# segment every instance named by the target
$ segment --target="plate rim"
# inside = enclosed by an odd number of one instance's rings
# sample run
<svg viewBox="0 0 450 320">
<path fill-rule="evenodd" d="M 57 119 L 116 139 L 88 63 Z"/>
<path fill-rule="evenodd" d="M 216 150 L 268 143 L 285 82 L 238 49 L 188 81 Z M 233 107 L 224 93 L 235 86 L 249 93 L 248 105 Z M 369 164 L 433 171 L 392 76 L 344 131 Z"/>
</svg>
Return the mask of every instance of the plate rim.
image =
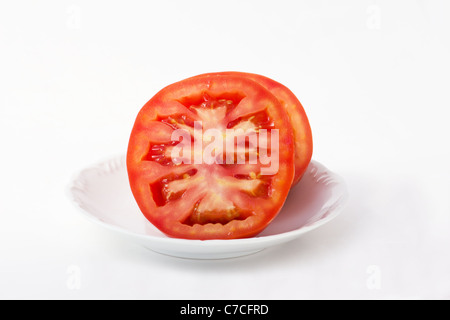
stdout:
<svg viewBox="0 0 450 320">
<path fill-rule="evenodd" d="M 312 231 L 333 220 L 342 213 L 343 209 L 349 200 L 349 194 L 347 186 L 344 180 L 341 176 L 330 170 L 321 163 L 312 159 L 310 165 L 312 164 L 326 171 L 333 176 L 333 180 L 342 186 L 342 194 L 339 200 L 330 206 L 324 208 L 316 214 L 324 216 L 311 224 L 307 224 L 297 229 L 271 235 L 263 236 L 255 236 L 250 238 L 232 239 L 218 239 L 202 240 L 165 237 L 159 237 L 151 235 L 141 234 L 107 223 L 96 217 L 83 208 L 81 204 L 77 199 L 73 191 L 81 188 L 78 186 L 81 177 L 88 171 L 101 170 L 105 171 L 105 166 L 110 173 L 126 165 L 126 156 L 122 155 L 113 157 L 82 169 L 73 175 L 65 190 L 66 195 L 71 202 L 77 209 L 79 213 L 88 220 L 107 229 L 121 234 L 126 236 L 157 243 L 161 245 L 168 244 L 177 244 L 186 246 L 196 246 L 200 245 L 204 248 L 209 247 L 229 247 L 244 244 L 262 244 L 275 242 L 280 243 L 294 239 L 305 233 Z"/>
</svg>

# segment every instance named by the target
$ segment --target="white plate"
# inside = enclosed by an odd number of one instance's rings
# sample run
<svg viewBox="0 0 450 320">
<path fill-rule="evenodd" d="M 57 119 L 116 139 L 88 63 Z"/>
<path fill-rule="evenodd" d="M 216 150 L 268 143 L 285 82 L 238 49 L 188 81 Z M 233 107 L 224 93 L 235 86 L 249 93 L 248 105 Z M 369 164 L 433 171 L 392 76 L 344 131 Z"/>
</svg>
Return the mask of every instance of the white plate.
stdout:
<svg viewBox="0 0 450 320">
<path fill-rule="evenodd" d="M 72 182 L 69 188 L 69 196 L 84 215 L 92 221 L 115 232 L 127 236 L 132 240 L 156 252 L 177 257 L 197 259 L 216 259 L 237 257 L 258 252 L 268 247 L 276 245 L 290 241 L 330 221 L 340 213 L 347 199 L 347 190 L 341 178 L 327 169 L 318 162 L 312 161 L 300 183 L 292 189 L 282 210 L 270 225 L 256 237 L 246 239 L 228 240 L 210 240 L 204 241 L 169 238 L 152 225 L 142 214 L 133 197 L 128 182 L 125 161 L 125 157 L 119 157 L 83 170 Z"/>
</svg>

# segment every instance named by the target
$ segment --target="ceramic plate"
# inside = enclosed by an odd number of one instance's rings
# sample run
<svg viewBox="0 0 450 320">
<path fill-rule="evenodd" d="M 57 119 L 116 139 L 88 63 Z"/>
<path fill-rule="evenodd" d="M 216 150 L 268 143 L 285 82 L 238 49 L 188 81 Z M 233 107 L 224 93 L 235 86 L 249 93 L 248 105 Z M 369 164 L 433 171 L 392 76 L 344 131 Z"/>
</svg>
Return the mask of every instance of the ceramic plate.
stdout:
<svg viewBox="0 0 450 320">
<path fill-rule="evenodd" d="M 347 199 L 347 190 L 341 178 L 316 161 L 312 161 L 300 183 L 291 190 L 287 200 L 281 212 L 265 230 L 256 237 L 246 239 L 228 240 L 190 240 L 169 238 L 152 225 L 142 214 L 133 197 L 128 182 L 125 157 L 118 157 L 83 170 L 72 182 L 69 188 L 69 196 L 76 206 L 80 208 L 81 213 L 92 221 L 112 231 L 125 236 L 151 250 L 164 254 L 183 258 L 202 259 L 219 259 L 236 257 L 255 253 L 272 246 L 288 242 L 330 221 L 340 213 Z"/>
</svg>

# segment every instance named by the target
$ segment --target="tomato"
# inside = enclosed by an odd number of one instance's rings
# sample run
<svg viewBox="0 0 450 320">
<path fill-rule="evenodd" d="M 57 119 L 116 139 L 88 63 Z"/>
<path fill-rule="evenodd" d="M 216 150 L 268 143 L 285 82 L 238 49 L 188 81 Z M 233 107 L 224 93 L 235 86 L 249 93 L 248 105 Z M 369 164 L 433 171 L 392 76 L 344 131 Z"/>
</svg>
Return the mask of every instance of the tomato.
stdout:
<svg viewBox="0 0 450 320">
<path fill-rule="evenodd" d="M 290 119 L 292 126 L 294 135 L 295 165 L 295 174 L 293 184 L 294 185 L 298 183 L 306 170 L 311 160 L 313 149 L 312 133 L 307 116 L 302 105 L 296 96 L 285 86 L 267 77 L 255 74 L 238 72 L 221 72 L 201 75 L 196 77 L 201 77 L 219 75 L 231 75 L 245 77 L 257 82 L 272 93 L 281 103 L 285 109 Z"/>
<path fill-rule="evenodd" d="M 155 95 L 139 112 L 131 134 L 127 157 L 128 176 L 133 194 L 142 212 L 149 221 L 168 236 L 189 239 L 229 239 L 251 237 L 261 232 L 276 216 L 284 204 L 294 177 L 294 149 L 292 127 L 286 112 L 278 99 L 261 85 L 249 79 L 233 75 L 216 75 L 189 79 L 168 86 Z M 270 170 L 276 161 L 276 170 Z M 217 134 L 208 137 L 208 132 Z M 244 139 L 237 143 L 243 135 Z M 270 165 L 267 159 L 271 158 Z"/>
</svg>

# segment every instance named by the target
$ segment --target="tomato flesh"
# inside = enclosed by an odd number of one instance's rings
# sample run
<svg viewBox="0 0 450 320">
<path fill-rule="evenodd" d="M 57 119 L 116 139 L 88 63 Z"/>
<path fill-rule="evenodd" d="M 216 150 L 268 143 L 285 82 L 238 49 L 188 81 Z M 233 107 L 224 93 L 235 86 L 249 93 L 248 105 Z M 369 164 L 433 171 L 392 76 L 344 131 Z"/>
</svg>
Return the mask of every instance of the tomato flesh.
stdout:
<svg viewBox="0 0 450 320">
<path fill-rule="evenodd" d="M 189 239 L 230 239 L 254 236 L 263 230 L 279 212 L 287 196 L 294 177 L 294 160 L 292 127 L 281 103 L 264 87 L 248 79 L 231 75 L 219 75 L 201 79 L 188 79 L 165 88 L 152 98 L 141 110 L 136 120 L 130 139 L 127 158 L 128 173 L 132 191 L 141 210 L 148 220 L 168 236 Z M 224 136 L 223 146 L 229 143 L 235 147 L 230 151 L 226 148 L 214 150 L 214 163 L 195 161 L 204 157 L 217 138 L 205 135 L 211 128 Z M 250 138 L 245 141 L 245 145 L 237 146 L 234 139 L 230 142 L 226 133 L 230 131 L 252 133 L 259 142 L 268 141 L 266 150 L 254 145 Z M 251 164 L 249 160 L 264 152 L 278 157 L 278 171 L 263 175 L 264 164 L 260 161 Z M 275 138 L 262 135 L 263 131 L 277 130 L 279 143 L 284 147 L 274 150 L 270 140 Z M 190 138 L 174 141 L 172 134 L 181 128 Z M 190 144 L 186 150 L 191 151 L 173 157 L 175 149 Z M 197 123 L 201 123 L 200 131 Z"/>
</svg>

